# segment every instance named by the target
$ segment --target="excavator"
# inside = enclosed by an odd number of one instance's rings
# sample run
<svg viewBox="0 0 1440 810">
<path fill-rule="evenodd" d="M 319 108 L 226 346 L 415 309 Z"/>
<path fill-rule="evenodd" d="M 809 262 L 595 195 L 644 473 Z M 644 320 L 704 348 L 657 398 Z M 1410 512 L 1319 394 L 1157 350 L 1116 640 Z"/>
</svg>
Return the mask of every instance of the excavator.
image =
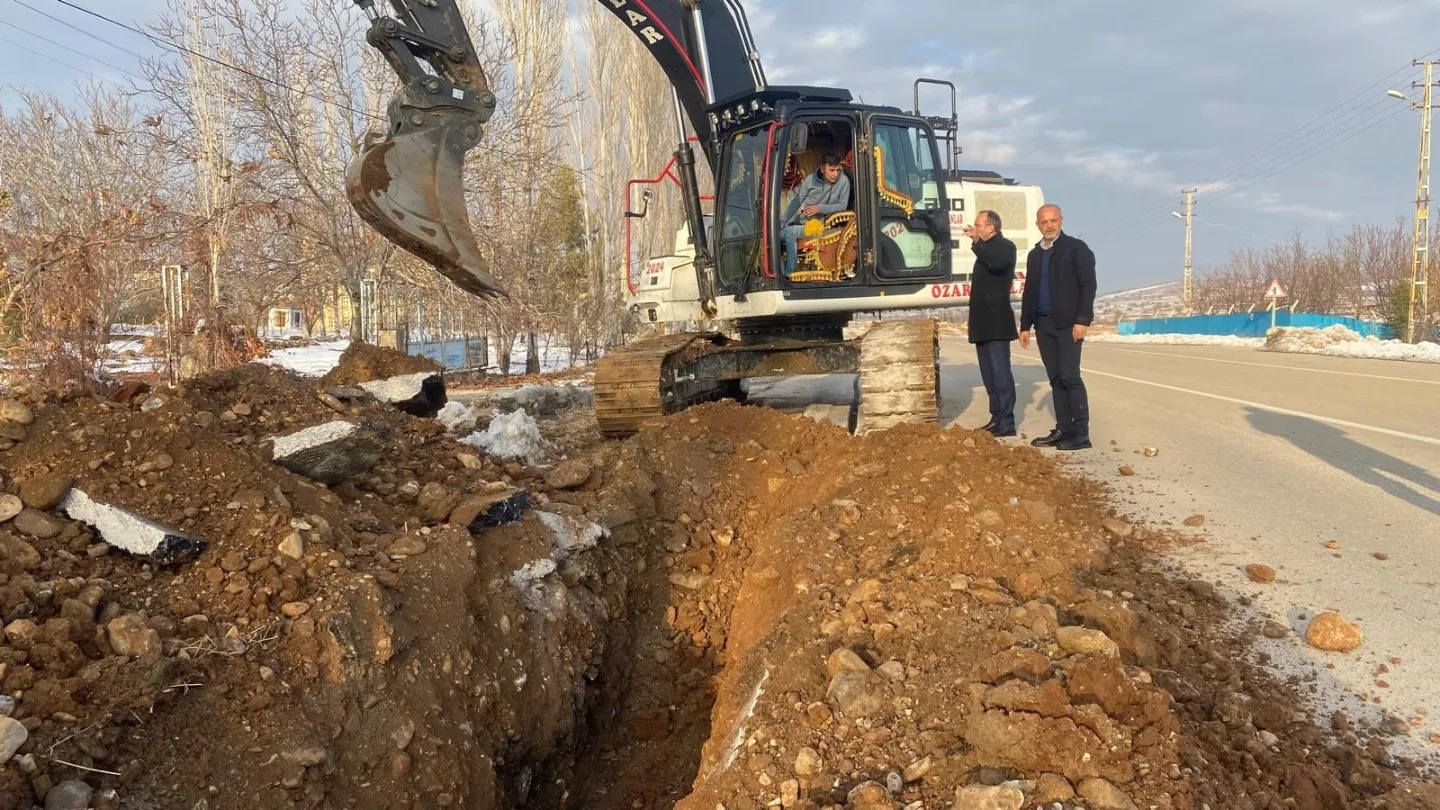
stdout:
<svg viewBox="0 0 1440 810">
<path fill-rule="evenodd" d="M 596 0 L 648 49 L 672 85 L 678 143 L 673 164 L 681 184 L 700 320 L 732 324 L 730 331 L 655 335 L 606 354 L 595 371 L 595 410 L 601 433 L 620 438 L 693 405 L 724 398 L 744 400 L 744 379 L 812 374 L 856 374 L 850 429 L 861 434 L 906 422 L 938 422 L 938 327 L 933 319 L 881 319 L 860 338 L 846 340 L 844 331 L 855 315 L 964 305 L 969 300 L 967 279 L 953 267 L 951 222 L 964 223 L 963 200 L 949 197 L 940 143 L 954 144 L 955 114 L 948 118 L 923 116 L 916 110 L 856 103 L 847 89 L 769 84 L 745 12 L 738 0 Z M 353 0 L 371 20 L 367 37 L 404 84 L 388 105 L 389 131 L 368 137 L 347 173 L 347 194 L 362 219 L 387 239 L 429 263 L 462 289 L 480 297 L 504 295 L 470 229 L 461 177 L 465 154 L 476 146 L 497 105 L 456 0 L 389 0 L 392 16 L 377 11 L 375 0 Z M 795 265 L 787 274 L 781 227 L 788 194 L 807 176 L 838 157 L 851 186 L 846 210 L 808 218 L 796 240 Z M 699 171 L 713 178 L 713 215 L 702 211 Z"/>
</svg>

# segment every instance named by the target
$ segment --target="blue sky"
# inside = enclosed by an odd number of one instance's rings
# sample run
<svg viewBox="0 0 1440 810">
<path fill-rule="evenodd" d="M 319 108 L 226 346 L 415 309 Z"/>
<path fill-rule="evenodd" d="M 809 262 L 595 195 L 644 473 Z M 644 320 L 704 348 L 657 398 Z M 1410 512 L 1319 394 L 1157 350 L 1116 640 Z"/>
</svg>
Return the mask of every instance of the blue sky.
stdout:
<svg viewBox="0 0 1440 810">
<path fill-rule="evenodd" d="M 1362 223 L 1391 224 L 1412 212 L 1419 114 L 1383 94 L 1387 86 L 1409 90 L 1410 60 L 1440 49 L 1440 4 L 1430 0 L 1214 0 L 1187 4 L 1142 0 L 1032 0 L 1026 3 L 910 0 L 904 4 L 825 0 L 745 0 L 771 82 L 844 86 L 868 102 L 910 107 L 915 76 L 943 77 L 959 85 L 962 166 L 995 170 L 1043 187 L 1049 200 L 1063 204 L 1067 231 L 1087 239 L 1097 252 L 1103 291 L 1180 278 L 1184 225 L 1168 213 L 1180 208 L 1181 188 L 1197 185 L 1196 267 L 1220 264 L 1234 248 L 1265 248 L 1298 232 L 1312 242 Z M 93 59 L 133 71 L 136 58 L 33 12 L 14 0 L 0 0 L 0 21 L 29 29 L 30 35 L 0 22 L 0 83 L 65 91 L 88 71 L 123 82 L 124 74 Z M 159 52 L 148 41 L 47 0 L 22 0 L 122 47 L 145 54 Z M 76 1 L 128 22 L 144 21 L 164 11 L 164 0 Z M 74 67 L 65 67 L 18 47 L 35 48 Z M 32 33 L 51 38 L 78 54 L 35 39 Z M 13 102 L 13 92 L 0 88 L 0 102 Z"/>
</svg>

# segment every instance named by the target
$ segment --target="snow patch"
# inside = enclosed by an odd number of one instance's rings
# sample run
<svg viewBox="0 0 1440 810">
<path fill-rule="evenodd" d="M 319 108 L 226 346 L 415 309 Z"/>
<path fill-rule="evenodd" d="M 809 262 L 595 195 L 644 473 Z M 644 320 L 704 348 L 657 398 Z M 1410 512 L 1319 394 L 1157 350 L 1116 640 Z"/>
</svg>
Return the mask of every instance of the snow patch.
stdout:
<svg viewBox="0 0 1440 810">
<path fill-rule="evenodd" d="M 436 419 L 450 432 L 455 433 L 472 432 L 478 419 L 477 414 L 467 405 L 456 400 L 449 400 L 436 415 Z"/>
<path fill-rule="evenodd" d="M 521 459 L 530 465 L 538 464 L 545 447 L 537 422 L 522 408 L 510 413 L 496 416 L 483 432 L 478 431 L 462 438 L 460 442 L 483 449 L 492 456 L 503 459 Z"/>
<path fill-rule="evenodd" d="M 1166 345 L 1221 346 L 1258 348 L 1264 344 L 1264 339 L 1224 335 L 1182 334 L 1144 334 L 1122 335 L 1111 333 L 1091 333 L 1086 336 L 1086 341 L 1097 343 Z"/>
<path fill-rule="evenodd" d="M 338 365 L 341 355 L 351 342 L 347 338 L 313 345 L 272 350 L 269 356 L 251 361 L 293 371 L 304 376 L 320 377 L 326 374 Z"/>
<path fill-rule="evenodd" d="M 562 559 L 579 552 L 595 548 L 600 538 L 609 536 L 608 530 L 592 522 L 579 520 L 555 513 L 540 511 L 536 513 L 541 522 L 550 529 L 554 537 L 556 553 Z"/>
<path fill-rule="evenodd" d="M 1440 363 L 1440 344 L 1426 341 L 1411 345 L 1399 340 L 1383 340 L 1372 336 L 1364 337 L 1342 325 L 1334 325 L 1323 329 L 1307 328 L 1278 327 L 1269 331 L 1261 351 L 1315 354 L 1346 357 Z"/>
</svg>

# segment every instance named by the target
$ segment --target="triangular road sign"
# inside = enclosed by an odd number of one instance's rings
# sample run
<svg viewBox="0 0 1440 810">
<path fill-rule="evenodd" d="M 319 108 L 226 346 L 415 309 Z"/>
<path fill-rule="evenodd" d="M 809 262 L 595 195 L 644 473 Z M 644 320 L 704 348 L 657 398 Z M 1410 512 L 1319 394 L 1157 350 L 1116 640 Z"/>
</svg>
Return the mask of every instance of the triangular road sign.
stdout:
<svg viewBox="0 0 1440 810">
<path fill-rule="evenodd" d="M 1287 293 L 1281 285 L 1278 280 L 1272 280 L 1263 296 L 1267 298 L 1280 298 L 1287 297 Z"/>
</svg>

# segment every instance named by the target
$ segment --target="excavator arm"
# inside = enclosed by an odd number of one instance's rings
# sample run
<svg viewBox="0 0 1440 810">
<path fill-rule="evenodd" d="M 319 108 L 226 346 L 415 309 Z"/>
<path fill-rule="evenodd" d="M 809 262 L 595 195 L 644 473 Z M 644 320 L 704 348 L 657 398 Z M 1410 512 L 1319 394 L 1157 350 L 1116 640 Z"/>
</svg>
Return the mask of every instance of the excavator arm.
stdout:
<svg viewBox="0 0 1440 810">
<path fill-rule="evenodd" d="M 505 294 L 497 280 L 489 273 L 469 222 L 463 187 L 464 154 L 477 145 L 497 105 L 456 0 L 389 0 L 393 17 L 378 12 L 375 0 L 353 0 L 372 21 L 366 40 L 382 53 L 404 86 L 388 103 L 389 129 L 382 137 L 368 137 L 347 172 L 347 194 L 360 216 L 382 236 L 429 263 L 465 291 L 483 297 Z M 678 109 L 700 140 L 708 166 L 716 163 L 711 107 L 765 89 L 765 77 L 739 0 L 596 0 L 625 24 L 659 63 L 673 87 Z M 696 197 L 692 219 L 699 220 L 698 188 L 692 159 L 680 163 L 688 167 L 687 192 Z M 682 123 L 679 144 L 686 157 L 691 152 Z"/>
</svg>

